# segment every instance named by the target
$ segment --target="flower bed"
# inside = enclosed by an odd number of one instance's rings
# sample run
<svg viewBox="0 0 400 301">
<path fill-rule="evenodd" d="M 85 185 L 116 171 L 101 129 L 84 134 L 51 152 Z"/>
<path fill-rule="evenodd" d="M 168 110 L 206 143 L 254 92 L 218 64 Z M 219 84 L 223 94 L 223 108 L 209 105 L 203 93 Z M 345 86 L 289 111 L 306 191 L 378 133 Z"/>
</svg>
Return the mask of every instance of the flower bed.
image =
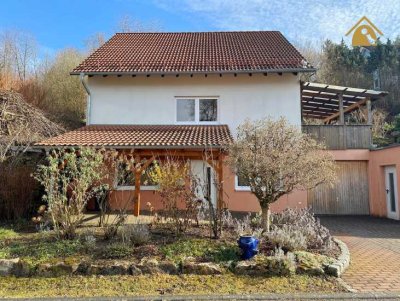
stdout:
<svg viewBox="0 0 400 301">
<path fill-rule="evenodd" d="M 37 233 L 16 233 L 11 236 L 7 235 L 0 239 L 0 275 L 29 276 L 39 276 L 50 277 L 66 275 L 96 275 L 193 274 L 202 275 L 229 274 L 260 276 L 289 276 L 297 274 L 340 276 L 349 263 L 348 251 L 343 243 L 333 240 L 326 229 L 321 226 L 307 210 L 300 215 L 289 210 L 279 215 L 273 215 L 273 229 L 271 233 L 261 235 L 260 252 L 252 260 L 241 261 L 240 252 L 236 242 L 239 232 L 250 231 L 257 232 L 257 218 L 246 217 L 240 221 L 227 215 L 222 238 L 218 239 L 209 239 L 209 229 L 206 223 L 191 227 L 184 235 L 178 237 L 170 231 L 168 223 L 136 224 L 123 226 L 114 239 L 104 241 L 104 229 L 93 227 L 82 228 L 78 231 L 79 237 L 73 240 L 57 240 L 52 231 Z M 303 232 L 302 241 L 291 239 L 299 233 L 299 228 Z M 135 231 L 136 226 L 141 231 Z M 290 223 L 291 227 L 284 226 Z"/>
</svg>

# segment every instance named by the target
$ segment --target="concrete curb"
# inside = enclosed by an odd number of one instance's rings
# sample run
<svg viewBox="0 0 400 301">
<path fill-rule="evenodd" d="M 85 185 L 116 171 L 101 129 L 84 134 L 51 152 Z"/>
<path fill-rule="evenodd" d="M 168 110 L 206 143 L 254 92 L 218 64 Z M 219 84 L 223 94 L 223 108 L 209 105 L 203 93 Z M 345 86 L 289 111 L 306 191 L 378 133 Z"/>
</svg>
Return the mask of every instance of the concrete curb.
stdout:
<svg viewBox="0 0 400 301">
<path fill-rule="evenodd" d="M 328 275 L 329 274 L 336 277 L 340 277 L 345 271 L 348 267 L 350 263 L 350 253 L 348 248 L 346 244 L 340 240 L 336 238 L 333 238 L 333 240 L 338 246 L 341 252 L 336 262 L 327 266 Z"/>
<path fill-rule="evenodd" d="M 51 301 L 55 300 L 72 301 L 78 301 L 82 300 L 89 301 L 112 301 L 116 300 L 121 301 L 172 301 L 195 300 L 208 300 L 212 301 L 219 300 L 256 300 L 260 301 L 273 300 L 349 300 L 400 300 L 400 293 L 364 293 L 356 294 L 352 293 L 320 294 L 315 293 L 313 294 L 288 294 L 244 295 L 184 295 L 170 296 L 166 295 L 160 296 L 132 297 L 102 297 L 80 298 L 33 298 L 16 298 L 4 299 L 0 298 L 0 300 L 11 300 L 15 301 L 36 300 L 44 300 Z"/>
</svg>

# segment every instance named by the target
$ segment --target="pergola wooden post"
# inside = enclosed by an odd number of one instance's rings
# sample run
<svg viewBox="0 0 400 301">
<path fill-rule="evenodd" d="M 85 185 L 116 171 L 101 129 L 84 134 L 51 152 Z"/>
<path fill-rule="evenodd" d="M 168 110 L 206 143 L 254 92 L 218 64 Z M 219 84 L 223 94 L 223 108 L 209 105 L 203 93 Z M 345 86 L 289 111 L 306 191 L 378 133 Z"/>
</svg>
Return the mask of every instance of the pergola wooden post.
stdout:
<svg viewBox="0 0 400 301">
<path fill-rule="evenodd" d="M 224 154 L 221 152 L 218 157 L 217 169 L 219 185 L 218 190 L 218 201 L 217 205 L 219 209 L 222 209 L 224 205 L 223 196 L 224 196 L 223 189 L 223 166 Z"/>
<path fill-rule="evenodd" d="M 135 169 L 135 182 L 134 201 L 134 208 L 133 212 L 134 216 L 139 216 L 140 214 L 140 200 L 141 196 L 140 192 L 141 180 L 141 170 Z"/>
<path fill-rule="evenodd" d="M 341 93 L 338 94 L 339 106 L 339 123 L 340 125 L 344 125 L 345 122 L 344 117 L 344 111 L 343 98 L 343 94 Z"/>
<path fill-rule="evenodd" d="M 147 159 L 145 163 L 141 166 L 141 160 L 140 156 L 137 156 L 135 160 L 135 165 L 137 165 L 133 167 L 133 171 L 135 176 L 135 181 L 134 202 L 134 208 L 133 212 L 134 216 L 139 216 L 140 214 L 140 204 L 141 196 L 140 192 L 141 182 L 141 176 L 142 174 L 154 160 L 154 156 L 153 156 L 149 159 Z"/>
<path fill-rule="evenodd" d="M 369 97 L 366 99 L 367 113 L 367 124 L 370 125 L 372 124 L 372 112 L 371 99 Z"/>
</svg>

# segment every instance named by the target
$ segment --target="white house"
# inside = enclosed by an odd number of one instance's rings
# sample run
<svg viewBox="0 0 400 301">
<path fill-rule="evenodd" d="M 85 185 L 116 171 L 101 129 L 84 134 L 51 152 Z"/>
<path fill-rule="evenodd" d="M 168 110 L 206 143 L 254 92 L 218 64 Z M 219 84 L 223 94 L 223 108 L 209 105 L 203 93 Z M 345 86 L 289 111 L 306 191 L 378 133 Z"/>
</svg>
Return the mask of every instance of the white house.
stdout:
<svg viewBox="0 0 400 301">
<path fill-rule="evenodd" d="M 230 209 L 236 211 L 257 211 L 259 207 L 256 199 L 249 191 L 248 187 L 235 177 L 222 162 L 225 155 L 221 148 L 235 136 L 237 126 L 247 119 L 259 119 L 265 117 L 284 117 L 292 124 L 301 126 L 303 117 L 321 118 L 329 122 L 339 119 L 339 123 L 344 123 L 343 114 L 359 107 L 367 94 L 351 95 L 351 100 L 342 89 L 330 94 L 328 87 L 300 83 L 300 73 L 315 71 L 298 51 L 278 31 L 256 31 L 250 32 L 140 33 L 117 33 L 70 73 L 79 76 L 88 94 L 87 109 L 87 126 L 40 143 L 41 147 L 73 146 L 84 145 L 99 147 L 108 147 L 121 150 L 132 149 L 138 157 L 149 159 L 169 154 L 190 159 L 194 171 L 203 176 L 203 181 L 209 184 L 208 196 L 215 201 L 223 199 Z M 139 170 L 123 183 L 116 183 L 110 202 L 115 209 L 127 198 L 132 197 L 136 215 L 149 200 L 158 209 L 160 204 L 153 191 L 155 187 L 140 182 Z M 297 192 L 281 199 L 272 209 L 307 206 L 307 192 Z M 223 192 L 217 192 L 210 179 L 215 175 L 223 182 Z M 210 160 L 203 159 L 205 151 L 212 155 Z M 374 93 L 368 100 L 375 100 Z"/>
</svg>

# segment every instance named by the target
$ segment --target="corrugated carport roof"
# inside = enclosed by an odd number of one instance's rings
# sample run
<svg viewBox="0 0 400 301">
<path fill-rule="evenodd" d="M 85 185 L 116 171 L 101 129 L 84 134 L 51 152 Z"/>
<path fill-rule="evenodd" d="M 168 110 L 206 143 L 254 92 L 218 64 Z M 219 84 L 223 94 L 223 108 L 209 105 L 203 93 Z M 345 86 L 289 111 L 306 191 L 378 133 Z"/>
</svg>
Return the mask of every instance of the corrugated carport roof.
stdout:
<svg viewBox="0 0 400 301">
<path fill-rule="evenodd" d="M 357 109 L 361 106 L 365 104 L 368 99 L 375 101 L 387 95 L 388 92 L 340 86 L 317 83 L 303 82 L 301 85 L 302 116 L 307 118 L 326 119 L 334 119 L 339 117 L 339 98 L 341 94 L 343 98 L 343 108 L 346 113 L 348 113 Z"/>
</svg>

